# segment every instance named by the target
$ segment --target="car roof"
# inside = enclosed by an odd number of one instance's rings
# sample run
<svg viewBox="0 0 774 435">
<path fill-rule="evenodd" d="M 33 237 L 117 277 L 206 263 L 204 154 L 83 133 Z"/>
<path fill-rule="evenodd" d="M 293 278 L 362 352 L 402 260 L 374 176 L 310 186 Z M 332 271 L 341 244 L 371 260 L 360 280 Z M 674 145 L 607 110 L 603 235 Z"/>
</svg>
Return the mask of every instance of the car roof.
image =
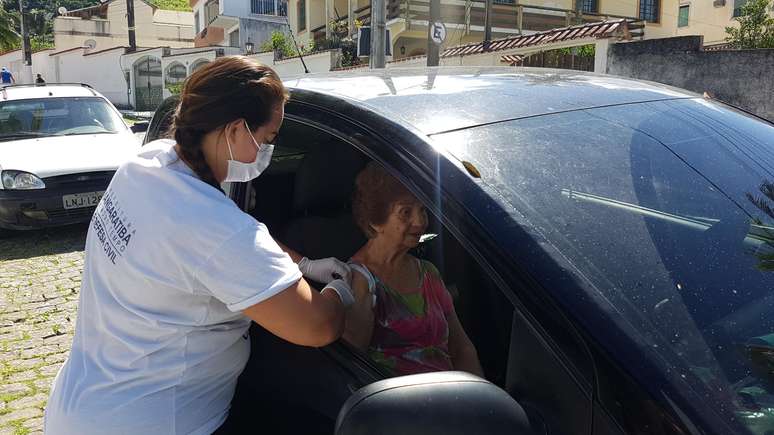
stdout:
<svg viewBox="0 0 774 435">
<path fill-rule="evenodd" d="M 428 135 L 511 119 L 515 119 L 596 107 L 629 104 L 640 102 L 700 97 L 687 91 L 655 83 L 578 71 L 539 68 L 491 67 L 423 67 L 413 68 L 364 69 L 298 76 L 284 80 L 292 95 L 294 88 L 344 98 L 355 104 L 367 107 L 389 118 L 402 120 Z"/>
<path fill-rule="evenodd" d="M 84 84 L 55 83 L 47 84 L 40 85 L 11 85 L 0 89 L 0 102 L 12 100 L 47 98 L 78 97 L 101 97 L 101 95 L 89 86 Z"/>
</svg>

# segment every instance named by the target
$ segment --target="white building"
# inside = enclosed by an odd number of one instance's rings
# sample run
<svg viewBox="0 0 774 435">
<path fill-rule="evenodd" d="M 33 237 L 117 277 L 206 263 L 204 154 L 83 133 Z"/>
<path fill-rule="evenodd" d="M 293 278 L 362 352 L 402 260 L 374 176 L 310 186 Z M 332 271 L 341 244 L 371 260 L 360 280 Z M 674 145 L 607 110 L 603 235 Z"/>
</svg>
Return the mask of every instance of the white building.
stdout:
<svg viewBox="0 0 774 435">
<path fill-rule="evenodd" d="M 244 50 L 248 41 L 255 47 L 259 47 L 265 41 L 269 40 L 273 32 L 287 32 L 288 28 L 287 17 L 287 0 L 190 0 L 190 4 L 194 12 L 194 24 L 196 33 L 195 44 L 198 47 L 215 46 L 240 48 Z"/>
</svg>

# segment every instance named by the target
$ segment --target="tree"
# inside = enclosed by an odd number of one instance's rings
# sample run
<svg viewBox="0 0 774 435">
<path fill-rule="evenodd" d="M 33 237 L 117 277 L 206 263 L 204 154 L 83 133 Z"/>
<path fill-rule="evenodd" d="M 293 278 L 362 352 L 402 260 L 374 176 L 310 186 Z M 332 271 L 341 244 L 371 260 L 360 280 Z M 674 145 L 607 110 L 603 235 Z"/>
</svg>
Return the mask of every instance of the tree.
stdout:
<svg viewBox="0 0 774 435">
<path fill-rule="evenodd" d="M 734 19 L 740 23 L 739 28 L 730 27 L 726 27 L 726 31 L 729 35 L 726 39 L 733 48 L 742 49 L 769 48 L 774 48 L 774 17 L 770 16 L 768 12 L 771 8 L 768 0 L 749 0 L 741 9 L 741 15 Z"/>
<path fill-rule="evenodd" d="M 3 0 L 0 0 L 0 51 L 5 51 L 14 48 L 20 44 L 20 35 L 14 30 L 16 27 L 14 16 L 3 7 Z"/>
<path fill-rule="evenodd" d="M 758 249 L 756 255 L 759 260 L 758 269 L 771 272 L 774 271 L 774 231 L 770 230 L 771 226 L 765 225 L 760 219 L 756 219 L 753 223 L 757 224 L 761 232 L 759 235 L 767 239 L 766 246 Z M 774 182 L 766 180 L 759 185 L 759 190 L 764 196 L 756 196 L 750 193 L 746 193 L 747 199 L 766 215 L 774 220 Z"/>
</svg>

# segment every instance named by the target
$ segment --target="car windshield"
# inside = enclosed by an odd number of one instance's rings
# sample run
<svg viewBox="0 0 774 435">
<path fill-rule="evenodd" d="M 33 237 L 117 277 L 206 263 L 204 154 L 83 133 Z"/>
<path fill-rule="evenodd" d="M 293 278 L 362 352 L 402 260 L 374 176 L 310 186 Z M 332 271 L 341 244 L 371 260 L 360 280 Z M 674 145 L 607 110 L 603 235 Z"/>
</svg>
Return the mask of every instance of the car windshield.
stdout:
<svg viewBox="0 0 774 435">
<path fill-rule="evenodd" d="M 577 282 L 582 282 L 589 300 L 640 348 L 631 358 L 647 358 L 698 412 L 713 412 L 724 416 L 732 427 L 756 433 L 774 432 L 774 127 L 726 107 L 700 99 L 681 99 L 575 111 L 505 122 L 433 136 L 434 141 L 461 160 L 472 162 L 506 209 L 527 220 L 558 262 L 570 262 Z M 596 327 L 595 335 L 604 343 L 611 334 Z M 563 289 L 547 289 L 560 296 Z"/>
<path fill-rule="evenodd" d="M 16 100 L 0 102 L 0 141 L 16 140 L 22 138 L 67 135 L 116 133 L 126 128 L 116 111 L 103 99 L 96 97 L 64 97 L 62 98 L 51 98 Z"/>
</svg>

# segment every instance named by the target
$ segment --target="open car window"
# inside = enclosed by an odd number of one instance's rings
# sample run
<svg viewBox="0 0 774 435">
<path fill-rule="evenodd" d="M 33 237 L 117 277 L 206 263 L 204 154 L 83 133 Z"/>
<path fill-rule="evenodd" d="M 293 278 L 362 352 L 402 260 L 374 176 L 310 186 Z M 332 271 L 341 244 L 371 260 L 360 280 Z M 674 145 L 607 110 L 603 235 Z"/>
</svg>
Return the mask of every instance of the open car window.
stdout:
<svg viewBox="0 0 774 435">
<path fill-rule="evenodd" d="M 752 431 L 774 427 L 774 389 L 770 388 L 774 349 L 774 168 L 774 127 L 700 100 L 675 100 L 564 113 L 502 123 L 433 137 L 461 159 L 473 162 L 482 174 L 482 179 L 503 194 L 501 200 L 525 213 L 525 218 L 575 267 L 592 300 L 640 347 L 626 352 L 652 360 L 668 381 L 707 399 L 705 412 L 727 412 L 727 419 L 741 421 Z M 594 333 L 604 341 L 609 332 L 598 330 Z M 577 313 L 580 319 L 599 314 Z"/>
<path fill-rule="evenodd" d="M 346 262 L 367 240 L 353 220 L 351 202 L 357 174 L 363 169 L 370 159 L 351 144 L 315 128 L 287 118 L 280 131 L 270 167 L 252 183 L 248 212 L 265 223 L 276 238 L 303 255 L 315 258 L 334 256 Z M 432 222 L 414 254 L 434 264 L 439 270 L 454 300 L 458 317 L 479 351 L 480 358 L 488 378 L 500 385 L 504 385 L 512 311 L 511 305 L 456 241 L 436 221 Z M 375 369 L 387 374 L 374 364 Z"/>
</svg>

